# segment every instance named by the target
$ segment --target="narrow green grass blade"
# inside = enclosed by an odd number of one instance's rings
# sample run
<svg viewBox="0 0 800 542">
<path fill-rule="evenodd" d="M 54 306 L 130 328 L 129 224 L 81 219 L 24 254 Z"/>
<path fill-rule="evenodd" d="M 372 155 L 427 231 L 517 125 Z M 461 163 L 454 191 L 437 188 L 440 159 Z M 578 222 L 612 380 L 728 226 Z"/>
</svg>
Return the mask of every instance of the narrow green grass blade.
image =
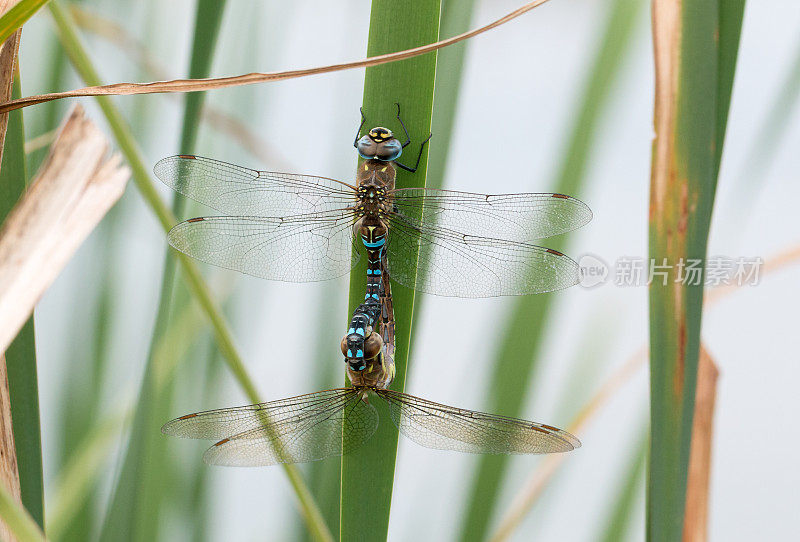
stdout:
<svg viewBox="0 0 800 542">
<path fill-rule="evenodd" d="M 37 137 L 57 129 L 65 110 L 62 101 L 57 100 L 43 104 L 28 115 L 26 127 L 31 135 Z M 56 89 L 64 87 L 63 82 L 68 72 L 69 64 L 68 60 L 57 40 L 53 39 L 47 46 L 49 50 L 45 56 L 48 60 L 46 88 Z M 37 171 L 41 163 L 47 155 L 50 145 L 48 144 L 42 148 L 35 150 L 29 154 L 27 163 L 29 171 Z"/>
<path fill-rule="evenodd" d="M 167 250 L 158 310 L 147 364 L 128 446 L 103 529 L 102 539 L 153 540 L 159 531 L 159 519 L 174 485 L 170 478 L 169 459 L 166 453 L 166 442 L 158 429 L 170 417 L 172 386 L 158 387 L 155 376 L 154 351 L 170 322 L 174 300 L 175 308 L 188 305 L 189 295 L 184 286 L 176 281 L 176 260 L 173 251 Z M 196 9 L 194 36 L 189 78 L 201 78 L 208 76 L 225 3 L 213 0 L 200 0 Z M 196 139 L 204 92 L 187 95 L 181 140 L 182 152 L 191 153 Z M 186 200 L 178 197 L 173 202 L 173 214 L 180 216 Z"/>
<path fill-rule="evenodd" d="M 189 288 L 210 321 L 213 329 L 216 343 L 232 374 L 251 402 L 260 402 L 259 394 L 243 363 L 242 358 L 234 343 L 231 331 L 197 266 L 191 258 L 179 253 L 177 257 Z M 108 96 L 98 96 L 96 100 L 105 116 L 122 153 L 131 168 L 135 185 L 165 232 L 175 224 L 176 218 L 160 197 L 150 176 L 150 170 L 146 165 L 128 124 Z M 74 22 L 56 0 L 51 0 L 49 7 L 57 28 L 59 38 L 73 65 L 87 85 L 99 85 L 99 77 L 78 36 Z M 284 465 L 283 468 L 296 495 L 305 519 L 316 540 L 332 540 L 332 536 L 327 528 L 316 504 L 295 465 Z"/>
<path fill-rule="evenodd" d="M 188 77 L 195 78 L 209 77 L 211 70 L 211 64 L 225 8 L 227 2 L 216 0 L 200 0 L 197 5 L 195 16 L 195 29 Z M 184 95 L 185 105 L 179 152 L 190 154 L 195 151 L 206 93 L 198 92 Z M 200 513 L 207 502 L 208 476 L 208 469 L 200 468 L 185 483 L 190 486 L 190 511 Z M 205 356 L 194 361 L 201 367 L 195 368 L 212 380 L 206 380 L 207 392 L 213 384 L 214 377 L 218 369 L 217 352 L 214 347 L 203 349 Z M 181 311 L 190 305 L 191 301 L 190 293 L 185 285 L 179 285 L 175 298 L 173 312 Z M 193 531 L 190 537 L 194 540 L 200 540 L 206 530 L 208 518 L 203 514 L 191 518 Z M 173 211 L 176 216 L 182 216 L 188 200 L 182 197 L 176 197 L 173 201 Z"/>
<path fill-rule="evenodd" d="M 44 508 L 37 364 L 34 333 L 34 319 L 31 315 L 5 353 L 11 406 L 12 422 L 20 481 L 22 503 L 41 528 L 44 524 Z M 2 222 L 25 190 L 27 181 L 26 160 L 24 149 L 23 115 L 13 112 L 9 118 L 0 171 L 0 222 Z M 16 98 L 21 95 L 18 71 L 13 81 L 12 96 Z"/>
<path fill-rule="evenodd" d="M 643 1 L 615 0 L 611 5 L 584 90 L 557 177 L 552 187 L 554 191 L 580 197 L 584 190 L 586 170 L 602 113 L 609 102 L 610 91 L 617 78 L 631 40 L 638 14 L 644 5 Z M 536 356 L 541 347 L 543 330 L 549 316 L 551 306 L 558 292 L 532 296 L 522 296 L 514 301 L 501 329 L 505 329 L 501 342 L 497 345 L 491 380 L 487 390 L 488 402 L 487 411 L 508 416 L 522 416 L 522 408 L 532 387 L 531 379 L 536 369 Z M 508 458 L 504 456 L 482 456 L 473 479 L 459 537 L 463 541 L 479 541 L 485 539 L 494 513 L 508 464 Z M 569 236 L 561 236 L 549 241 L 547 246 L 563 252 Z"/>
<path fill-rule="evenodd" d="M 36 521 L 30 516 L 24 508 L 19 506 L 4 484 L 0 484 L 0 517 L 5 523 L 19 542 L 37 542 L 45 540 L 44 535 Z"/>
<path fill-rule="evenodd" d="M 0 19 L 0 43 L 4 42 L 13 33 L 18 29 L 43 6 L 50 0 L 21 0 L 3 15 Z"/>
<path fill-rule="evenodd" d="M 718 28 L 718 60 L 716 102 L 716 118 L 714 176 L 718 176 L 720 167 L 732 94 L 732 90 L 739 47 L 744 12 L 745 0 L 719 0 L 717 30 Z"/>
<path fill-rule="evenodd" d="M 640 442 L 635 446 L 628 463 L 628 470 L 615 494 L 612 507 L 607 515 L 607 523 L 602 538 L 597 538 L 603 542 L 618 542 L 625 539 L 630 529 L 639 489 L 644 482 L 643 477 L 646 463 L 648 438 L 647 430 L 643 428 Z"/>
<path fill-rule="evenodd" d="M 93 521 L 92 517 L 86 513 L 92 492 L 102 473 L 102 468 L 107 462 L 116 444 L 120 430 L 132 418 L 132 408 L 127 412 L 109 417 L 94 424 L 84 436 L 82 440 L 74 446 L 75 452 L 69 456 L 59 473 L 48 509 L 47 536 L 55 540 L 82 540 L 77 537 L 81 532 L 90 533 L 89 526 L 79 530 L 75 525 L 78 520 L 85 518 Z M 88 537 L 83 540 L 92 539 Z"/>
<path fill-rule="evenodd" d="M 648 478 L 647 536 L 650 541 L 675 541 L 682 537 L 686 488 L 699 355 L 703 292 L 703 280 L 681 280 L 680 263 L 705 262 L 708 236 L 735 66 L 744 2 L 687 0 L 679 4 L 655 2 L 653 22 L 656 55 L 656 137 L 653 147 L 649 224 L 649 253 L 652 264 L 660 266 L 650 286 L 650 336 L 651 438 Z"/>
<path fill-rule="evenodd" d="M 101 398 L 104 387 L 103 377 L 107 361 L 106 351 L 110 328 L 114 314 L 111 309 L 112 303 L 114 274 L 111 266 L 104 266 L 92 329 L 87 331 L 78 328 L 83 340 L 80 346 L 71 346 L 67 361 L 71 376 L 63 385 L 63 391 L 60 401 L 59 429 L 61 433 L 61 447 L 59 461 L 59 471 L 64 470 L 72 456 L 93 428 L 101 408 Z M 48 522 L 47 530 L 48 536 L 61 540 L 88 540 L 92 538 L 94 524 L 93 515 L 95 500 L 95 486 L 90 484 L 83 492 L 69 495 L 69 505 L 76 508 L 69 523 L 58 525 L 58 531 Z M 106 239 L 100 261 L 112 261 L 112 226 L 118 219 L 118 208 L 114 207 L 98 229 Z M 87 351 L 82 343 L 90 343 L 93 347 Z M 62 506 L 67 503 L 57 502 L 55 506 Z"/>
<path fill-rule="evenodd" d="M 342 331 L 329 323 L 338 321 L 342 310 L 338 296 L 332 290 L 321 293 L 318 304 L 317 325 L 312 327 L 315 331 L 314 384 L 312 389 L 319 390 L 338 387 L 341 381 L 342 357 L 336 346 L 341 339 Z M 333 533 L 339 533 L 341 483 L 340 482 L 341 466 L 340 462 L 332 460 L 314 462 L 308 465 L 307 476 L 308 484 L 316 498 L 327 524 Z M 298 533 L 298 540 L 311 541 L 309 534 L 304 527 Z"/>
<path fill-rule="evenodd" d="M 90 489 L 95 486 L 102 474 L 101 466 L 105 465 L 114 449 L 118 434 L 134 417 L 134 404 L 129 404 L 122 413 L 113 414 L 95 423 L 77 444 L 59 472 L 53 493 L 53 506 L 49 507 L 47 535 L 56 540 L 66 539 L 72 540 L 69 526 L 77 521 L 79 513 L 90 494 Z M 169 385 L 177 375 L 177 368 L 189 355 L 197 334 L 207 334 L 208 326 L 195 303 L 190 303 L 172 318 L 168 327 L 153 350 L 154 382 L 158 394 Z"/>
<path fill-rule="evenodd" d="M 199 0 L 196 9 L 195 26 L 193 44 L 188 76 L 193 79 L 206 77 L 210 75 L 213 56 L 226 3 L 224 0 Z M 195 148 L 200 122 L 201 112 L 206 95 L 204 92 L 185 93 L 185 106 L 180 145 L 180 152 L 191 153 Z M 186 200 L 186 198 L 176 198 L 176 202 Z M 174 213 L 179 216 L 179 212 Z"/>
<path fill-rule="evenodd" d="M 373 401 L 381 419 L 375 435 L 357 451 L 342 458 L 342 482 L 340 540 L 385 540 L 387 536 L 397 447 L 398 433 L 387 408 L 379 401 Z M 403 120 L 412 138 L 412 143 L 406 150 L 407 156 L 415 156 L 419 145 L 430 133 L 436 65 L 436 54 L 429 54 L 416 58 L 366 69 L 363 107 L 368 126 L 381 125 L 402 133 L 395 119 L 397 101 L 401 104 Z M 410 48 L 438 40 L 440 0 L 420 0 L 412 3 L 372 2 L 367 56 L 377 55 Z M 392 389 L 403 390 L 409 354 L 414 292 L 392 282 L 396 323 L 397 347 L 395 359 L 397 371 Z M 365 258 L 351 274 L 349 308 L 351 312 L 363 300 L 366 278 Z M 427 159 L 427 149 L 417 173 L 398 171 L 397 187 L 425 187 Z M 359 117 L 354 111 L 354 127 Z"/>
<path fill-rule="evenodd" d="M 733 187 L 733 197 L 720 208 L 726 217 L 725 224 L 729 224 L 739 231 L 728 232 L 728 235 L 736 235 L 748 222 L 741 219 L 750 215 L 751 209 L 760 191 L 767 183 L 770 178 L 769 173 L 775 155 L 781 147 L 780 143 L 786 135 L 794 118 L 794 112 L 800 99 L 800 39 L 798 39 L 797 47 L 784 77 L 780 83 L 766 115 L 760 122 L 741 170 L 736 176 Z"/>
</svg>

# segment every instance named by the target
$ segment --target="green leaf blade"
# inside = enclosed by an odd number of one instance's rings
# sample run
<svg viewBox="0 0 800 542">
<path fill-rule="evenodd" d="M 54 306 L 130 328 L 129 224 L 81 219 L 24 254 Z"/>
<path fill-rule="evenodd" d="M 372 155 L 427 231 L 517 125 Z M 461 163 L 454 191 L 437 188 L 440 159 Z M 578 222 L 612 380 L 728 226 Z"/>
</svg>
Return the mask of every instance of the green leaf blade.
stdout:
<svg viewBox="0 0 800 542">
<path fill-rule="evenodd" d="M 397 428 L 392 424 L 388 407 L 376 399 L 374 403 L 381 421 L 375 434 L 362 448 L 342 458 L 340 540 L 385 540 L 387 536 L 398 438 Z M 399 133 L 400 127 L 396 122 L 396 102 L 401 104 L 402 119 L 413 140 L 404 157 L 415 157 L 420 144 L 430 133 L 436 65 L 436 54 L 432 53 L 399 62 L 368 68 L 365 77 L 363 108 L 368 127 L 384 125 Z M 413 3 L 373 2 L 372 7 L 367 55 L 372 56 L 406 49 L 433 42 L 438 39 L 440 0 L 423 0 Z M 392 282 L 397 338 L 395 361 L 397 372 L 392 388 L 403 391 L 409 357 L 414 291 Z M 366 277 L 364 258 L 351 274 L 349 310 L 353 310 L 363 299 Z M 398 171 L 396 187 L 426 186 L 427 148 L 416 173 Z"/>
<path fill-rule="evenodd" d="M 651 439 L 647 493 L 647 537 L 653 541 L 676 541 L 682 537 L 700 344 L 703 294 L 703 275 L 698 281 L 682 280 L 680 265 L 698 261 L 702 269 L 705 262 L 709 231 L 738 48 L 744 2 L 687 0 L 679 5 L 655 4 L 654 23 L 656 50 L 669 51 L 668 55 L 657 56 L 656 115 L 656 139 L 653 146 L 649 235 L 649 253 L 652 265 L 659 265 L 664 273 L 650 284 L 650 373 Z"/>
<path fill-rule="evenodd" d="M 0 19 L 0 43 L 4 42 L 31 17 L 50 0 L 21 0 L 3 15 Z"/>
<path fill-rule="evenodd" d="M 36 348 L 34 329 L 34 317 L 31 315 L 5 353 L 11 407 L 12 423 L 20 483 L 22 503 L 41 529 L 44 525 L 44 506 L 41 441 Z M 4 220 L 26 189 L 27 180 L 26 157 L 24 151 L 24 137 L 23 116 L 21 110 L 10 113 L 0 169 L 0 223 Z M 13 80 L 12 98 L 22 95 L 18 71 Z"/>
</svg>

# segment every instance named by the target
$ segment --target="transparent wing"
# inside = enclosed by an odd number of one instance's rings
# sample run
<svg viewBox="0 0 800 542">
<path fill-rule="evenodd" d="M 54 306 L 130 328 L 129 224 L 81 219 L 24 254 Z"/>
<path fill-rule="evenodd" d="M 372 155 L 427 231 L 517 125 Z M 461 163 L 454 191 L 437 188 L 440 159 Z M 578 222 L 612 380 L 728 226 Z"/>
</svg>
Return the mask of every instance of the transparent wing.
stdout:
<svg viewBox="0 0 800 542">
<path fill-rule="evenodd" d="M 347 273 L 358 260 L 359 252 L 353 249 L 352 225 L 355 218 L 346 209 L 330 212 L 279 218 L 255 217 L 216 217 L 194 218 L 178 224 L 168 234 L 169 243 L 178 250 L 201 261 L 266 279 L 294 282 L 308 282 L 331 279 Z"/>
<path fill-rule="evenodd" d="M 321 212 L 343 207 L 356 201 L 354 189 L 345 183 L 324 177 L 286 173 L 259 171 L 212 159 L 190 155 L 179 155 L 162 159 L 154 167 L 155 174 L 163 182 L 181 194 L 220 211 L 229 216 L 239 215 L 277 217 Z"/>
<path fill-rule="evenodd" d="M 430 448 L 475 453 L 500 454 L 540 454 L 572 451 L 581 446 L 580 441 L 570 433 L 551 426 L 514 418 L 505 417 L 452 407 L 391 390 L 376 390 L 377 394 L 389 403 L 393 421 L 404 435 L 420 445 Z"/>
<path fill-rule="evenodd" d="M 350 452 L 363 444 L 374 432 L 379 421 L 375 408 L 361 400 L 360 393 L 349 387 L 318 392 L 281 400 L 241 407 L 215 410 L 187 415 L 169 422 L 161 428 L 164 434 L 188 438 L 221 439 L 204 453 L 204 460 L 207 464 L 230 466 L 264 466 L 282 463 L 297 463 L 317 460 Z"/>
<path fill-rule="evenodd" d="M 492 195 L 423 188 L 411 188 L 393 190 L 394 204 L 398 211 L 410 217 L 423 218 L 428 223 L 469 235 L 489 236 L 522 242 L 549 237 L 571 231 L 588 223 L 592 217 L 592 212 L 586 204 L 576 198 L 556 193 L 525 193 Z"/>
<path fill-rule="evenodd" d="M 579 283 L 580 269 L 577 263 L 558 251 L 521 242 L 468 235 L 437 226 L 422 224 L 402 215 L 394 214 L 389 219 L 388 261 L 390 277 L 403 285 L 423 292 L 445 296 L 473 298 L 533 294 L 562 289 Z M 416 274 L 417 264 L 421 271 Z"/>
</svg>

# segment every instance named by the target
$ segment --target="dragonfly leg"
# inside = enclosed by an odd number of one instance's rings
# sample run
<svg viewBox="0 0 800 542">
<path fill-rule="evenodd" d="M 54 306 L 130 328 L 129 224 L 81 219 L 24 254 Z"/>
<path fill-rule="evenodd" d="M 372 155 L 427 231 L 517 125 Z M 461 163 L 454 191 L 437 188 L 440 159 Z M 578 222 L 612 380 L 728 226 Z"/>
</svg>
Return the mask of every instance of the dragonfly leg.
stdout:
<svg viewBox="0 0 800 542">
<path fill-rule="evenodd" d="M 399 162 L 395 161 L 395 164 L 402 169 L 403 169 L 412 173 L 416 172 L 418 168 L 424 148 L 427 143 L 432 137 L 432 132 L 422 143 L 418 154 L 416 162 L 413 168 L 405 165 Z"/>
<path fill-rule="evenodd" d="M 397 107 L 397 115 L 396 117 L 404 131 L 406 137 L 406 141 L 401 145 L 403 149 L 411 143 L 411 139 L 409 133 L 404 124 L 400 116 L 400 104 L 396 102 L 395 104 Z"/>
<path fill-rule="evenodd" d="M 354 142 L 354 147 L 357 148 L 359 147 L 357 145 L 360 138 L 360 134 L 363 127 L 366 121 L 366 118 L 363 112 L 363 107 L 360 107 L 359 110 L 361 114 L 362 119 L 357 131 Z"/>
</svg>

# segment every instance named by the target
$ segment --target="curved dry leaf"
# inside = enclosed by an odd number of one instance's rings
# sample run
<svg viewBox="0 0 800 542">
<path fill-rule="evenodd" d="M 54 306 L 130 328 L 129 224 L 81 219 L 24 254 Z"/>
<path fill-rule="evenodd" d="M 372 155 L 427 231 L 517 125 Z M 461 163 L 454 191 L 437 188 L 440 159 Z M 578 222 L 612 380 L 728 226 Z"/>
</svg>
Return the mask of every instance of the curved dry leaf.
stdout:
<svg viewBox="0 0 800 542">
<path fill-rule="evenodd" d="M 134 95 L 141 94 L 203 91 L 290 79 L 357 68 L 374 66 L 419 56 L 468 39 L 500 26 L 518 17 L 549 0 L 535 0 L 480 28 L 434 43 L 398 52 L 376 56 L 357 61 L 304 69 L 275 72 L 257 72 L 235 76 L 203 79 L 183 79 L 145 83 L 121 83 L 84 88 L 62 92 L 31 96 L 6 102 L 0 105 L 0 114 L 29 106 L 64 98 L 109 95 Z"/>
<path fill-rule="evenodd" d="M 83 241 L 122 194 L 130 173 L 128 166 L 123 166 L 119 155 L 108 156 L 109 143 L 104 134 L 89 120 L 84 117 L 82 108 L 77 106 L 72 109 L 36 179 L 9 215 L 0 231 L 0 353 L 5 350 L 29 315 L 37 301 L 60 272 Z"/>
<path fill-rule="evenodd" d="M 682 542 L 702 542 L 707 540 L 709 489 L 711 465 L 711 452 L 713 440 L 713 419 L 716 396 L 716 385 L 719 373 L 719 369 L 702 343 L 700 350 L 690 453 L 685 510 L 684 528 Z"/>
</svg>

